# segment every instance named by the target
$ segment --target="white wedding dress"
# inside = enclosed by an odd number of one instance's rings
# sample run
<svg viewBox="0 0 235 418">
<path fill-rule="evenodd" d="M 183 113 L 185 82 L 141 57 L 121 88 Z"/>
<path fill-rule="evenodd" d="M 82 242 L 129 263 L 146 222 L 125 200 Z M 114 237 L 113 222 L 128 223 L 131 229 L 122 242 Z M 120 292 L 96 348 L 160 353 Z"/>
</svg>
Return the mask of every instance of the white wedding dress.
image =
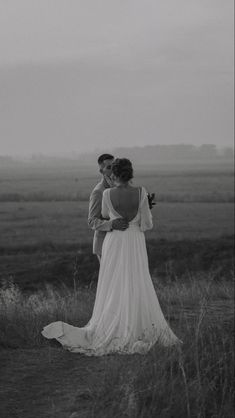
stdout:
<svg viewBox="0 0 235 418">
<path fill-rule="evenodd" d="M 145 354 L 157 342 L 164 346 L 170 346 L 181 342 L 171 330 L 164 317 L 155 292 L 149 272 L 144 231 L 152 228 L 152 216 L 149 208 L 146 190 L 142 186 L 138 212 L 134 219 L 130 222 L 127 230 L 123 231 L 115 230 L 107 233 L 104 240 L 95 302 L 92 317 L 86 326 L 79 328 L 60 321 L 54 322 L 43 328 L 42 335 L 49 339 L 54 338 L 61 343 L 63 347 L 72 352 L 98 356 L 113 353 L 127 354 L 138 353 Z M 102 209 L 102 217 L 113 219 L 121 216 L 113 209 L 110 197 L 110 189 L 106 189 L 103 194 Z"/>
</svg>

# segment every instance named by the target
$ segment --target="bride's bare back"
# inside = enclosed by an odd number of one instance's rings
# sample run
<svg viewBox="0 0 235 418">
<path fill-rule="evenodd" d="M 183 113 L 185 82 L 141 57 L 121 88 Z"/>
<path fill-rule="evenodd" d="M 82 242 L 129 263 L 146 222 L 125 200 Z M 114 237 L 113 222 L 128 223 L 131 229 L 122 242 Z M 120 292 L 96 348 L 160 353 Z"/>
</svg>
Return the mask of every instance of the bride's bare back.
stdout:
<svg viewBox="0 0 235 418">
<path fill-rule="evenodd" d="M 126 218 L 129 222 L 134 219 L 138 212 L 140 199 L 140 187 L 126 186 L 128 187 L 115 187 L 110 190 L 110 198 L 113 208 L 121 217 Z"/>
</svg>

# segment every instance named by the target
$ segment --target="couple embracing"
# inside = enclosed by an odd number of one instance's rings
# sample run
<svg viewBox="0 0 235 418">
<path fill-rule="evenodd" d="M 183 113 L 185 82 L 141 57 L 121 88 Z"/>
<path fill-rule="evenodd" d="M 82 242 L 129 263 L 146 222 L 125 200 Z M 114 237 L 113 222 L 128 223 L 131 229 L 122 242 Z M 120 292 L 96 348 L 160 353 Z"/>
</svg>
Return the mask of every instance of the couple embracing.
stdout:
<svg viewBox="0 0 235 418">
<path fill-rule="evenodd" d="M 90 197 L 88 223 L 94 231 L 93 253 L 97 255 L 100 261 L 100 268 L 95 302 L 91 319 L 86 326 L 79 328 L 60 321 L 54 322 L 43 328 L 42 335 L 48 339 L 55 338 L 61 343 L 63 347 L 73 352 L 97 356 L 114 353 L 125 354 L 146 354 L 155 343 L 165 346 L 171 346 L 181 342 L 175 335 L 164 318 L 149 272 L 148 261 L 144 232 L 153 227 L 151 210 L 152 204 L 144 187 L 133 187 L 131 183 L 133 176 L 133 169 L 130 160 L 123 158 L 115 158 L 109 154 L 102 154 L 98 160 L 102 180 L 93 190 Z"/>
</svg>

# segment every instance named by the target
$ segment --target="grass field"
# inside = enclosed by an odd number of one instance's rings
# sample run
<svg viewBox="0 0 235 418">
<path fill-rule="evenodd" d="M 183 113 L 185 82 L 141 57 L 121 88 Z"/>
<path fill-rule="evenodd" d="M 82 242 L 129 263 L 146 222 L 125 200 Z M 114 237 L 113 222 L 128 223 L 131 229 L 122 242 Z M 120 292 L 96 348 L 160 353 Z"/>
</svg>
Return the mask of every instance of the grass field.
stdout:
<svg viewBox="0 0 235 418">
<path fill-rule="evenodd" d="M 56 342 L 43 339 L 40 332 L 44 325 L 54 320 L 63 320 L 77 326 L 84 326 L 90 318 L 93 307 L 99 267 L 98 261 L 92 253 L 92 234 L 87 225 L 88 196 L 97 179 L 96 172 L 80 167 L 33 167 L 0 170 L 0 351 L 1 373 L 0 407 L 3 418 L 185 418 L 229 418 L 233 416 L 233 283 L 234 241 L 233 200 L 234 200 L 232 167 L 212 168 L 142 169 L 137 172 L 136 183 L 143 184 L 150 192 L 156 192 L 157 206 L 153 209 L 154 229 L 146 233 L 146 238 L 150 271 L 163 311 L 174 331 L 184 342 L 182 350 L 163 349 L 157 345 L 147 355 L 119 356 L 112 355 L 99 358 L 89 358 L 64 351 Z"/>
<path fill-rule="evenodd" d="M 88 200 L 90 192 L 99 179 L 95 168 L 85 167 L 78 167 L 75 165 L 65 167 L 49 166 L 27 166 L 21 169 L 9 170 L 0 167 L 0 201 L 40 201 L 57 200 L 68 201 L 73 200 L 77 201 Z M 233 202 L 234 198 L 233 175 L 233 166 L 228 166 L 196 167 L 198 166 L 160 168 L 137 167 L 135 171 L 134 184 L 142 185 L 152 192 L 156 193 L 157 201 L 172 202 Z"/>
<path fill-rule="evenodd" d="M 88 320 L 91 314 L 95 295 L 93 290 L 69 289 L 65 287 L 58 292 L 49 286 L 45 292 L 25 296 L 16 286 L 11 286 L 0 292 L 1 305 L 0 314 L 1 333 L 0 338 L 0 357 L 2 364 L 0 381 L 2 385 L 0 394 L 1 400 L 1 411 L 4 417 L 36 418 L 127 418 L 149 418 L 153 417 L 164 418 L 205 417 L 224 418 L 233 417 L 233 392 L 234 388 L 233 365 L 233 289 L 231 282 L 218 282 L 212 273 L 192 277 L 186 282 L 178 282 L 172 283 L 170 279 L 164 285 L 154 281 L 156 289 L 163 311 L 175 333 L 183 340 L 182 350 L 160 348 L 157 344 L 147 355 L 118 356 L 113 355 L 96 358 L 90 358 L 62 350 L 57 343 L 46 341 L 39 332 L 48 323 L 59 319 L 82 327 Z"/>
<path fill-rule="evenodd" d="M 98 266 L 95 258 L 92 254 L 92 241 L 93 233 L 87 226 L 88 203 L 87 196 L 98 179 L 94 171 L 87 168 L 65 167 L 59 171 L 57 167 L 24 168 L 10 171 L 1 170 L 0 193 L 0 250 L 0 279 L 6 281 L 11 280 L 19 284 L 21 288 L 30 289 L 40 288 L 40 284 L 49 281 L 55 284 L 64 281 L 68 284 L 75 277 L 81 283 L 93 282 L 97 277 Z M 226 272 L 231 263 L 232 243 L 231 238 L 224 241 L 222 237 L 230 237 L 234 231 L 233 208 L 233 178 L 231 168 L 212 169 L 188 169 L 169 170 L 138 169 L 136 182 L 156 192 L 157 205 L 153 210 L 154 228 L 146 233 L 151 271 L 162 275 L 172 264 L 179 275 L 183 273 L 182 259 L 186 270 L 188 265 L 193 265 L 193 272 L 221 265 L 226 267 Z M 10 201 L 5 201 L 8 195 Z M 217 254 L 223 254 L 222 259 Z M 181 254 L 177 256 L 179 248 Z"/>
<path fill-rule="evenodd" d="M 37 244 L 42 245 L 47 242 L 63 244 L 92 242 L 93 233 L 88 227 L 87 223 L 88 207 L 88 202 L 7 202 L 1 203 L 0 212 L 0 247 L 33 245 Z M 160 202 L 153 210 L 154 228 L 146 234 L 147 238 L 166 239 L 172 240 L 181 239 L 197 239 L 209 237 L 211 238 L 232 234 L 234 225 L 233 216 L 233 203 L 174 203 Z"/>
</svg>

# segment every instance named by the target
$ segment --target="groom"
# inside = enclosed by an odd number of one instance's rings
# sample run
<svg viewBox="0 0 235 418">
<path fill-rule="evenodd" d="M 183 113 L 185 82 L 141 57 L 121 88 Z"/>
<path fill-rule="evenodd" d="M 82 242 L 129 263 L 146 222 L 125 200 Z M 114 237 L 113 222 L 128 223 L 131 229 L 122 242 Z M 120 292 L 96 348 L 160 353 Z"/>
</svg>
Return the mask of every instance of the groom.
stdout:
<svg viewBox="0 0 235 418">
<path fill-rule="evenodd" d="M 102 175 L 102 179 L 95 187 L 91 193 L 89 203 L 88 224 L 94 232 L 93 247 L 93 253 L 96 254 L 100 262 L 103 241 L 107 231 L 117 230 L 123 231 L 128 228 L 128 221 L 123 218 L 119 218 L 112 220 L 108 220 L 102 219 L 101 212 L 103 191 L 108 188 L 113 187 L 111 179 L 111 167 L 114 157 L 110 154 L 101 154 L 98 159 L 99 170 Z"/>
</svg>

